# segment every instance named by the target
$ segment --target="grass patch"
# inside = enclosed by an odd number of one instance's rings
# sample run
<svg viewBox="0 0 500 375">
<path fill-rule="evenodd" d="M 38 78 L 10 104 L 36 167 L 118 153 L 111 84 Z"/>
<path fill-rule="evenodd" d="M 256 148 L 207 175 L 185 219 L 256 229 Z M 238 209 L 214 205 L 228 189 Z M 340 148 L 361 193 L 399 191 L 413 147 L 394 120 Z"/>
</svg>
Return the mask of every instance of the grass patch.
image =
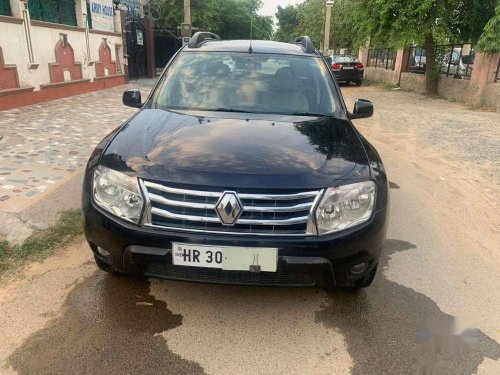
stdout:
<svg viewBox="0 0 500 375">
<path fill-rule="evenodd" d="M 363 81 L 363 85 L 375 87 L 380 88 L 387 91 L 390 91 L 394 89 L 399 88 L 399 86 L 394 84 L 380 82 L 374 81 L 369 80 L 365 78 Z"/>
<path fill-rule="evenodd" d="M 0 275 L 2 272 L 6 264 L 6 260 L 8 256 L 9 247 L 7 241 L 0 239 Z"/>
<path fill-rule="evenodd" d="M 57 223 L 52 227 L 45 231 L 34 234 L 25 240 L 22 245 L 11 246 L 5 241 L 0 241 L 0 275 L 9 271 L 19 269 L 27 260 L 41 260 L 53 253 L 55 249 L 67 243 L 76 236 L 83 233 L 80 210 L 70 210 L 62 213 Z"/>
</svg>

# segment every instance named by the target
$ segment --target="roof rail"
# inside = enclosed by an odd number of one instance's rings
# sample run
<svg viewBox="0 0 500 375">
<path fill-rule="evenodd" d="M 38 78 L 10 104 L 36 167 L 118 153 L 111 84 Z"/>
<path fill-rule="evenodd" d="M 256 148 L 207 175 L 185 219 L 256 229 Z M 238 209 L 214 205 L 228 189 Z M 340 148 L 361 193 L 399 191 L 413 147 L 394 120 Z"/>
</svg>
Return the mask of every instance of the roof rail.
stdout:
<svg viewBox="0 0 500 375">
<path fill-rule="evenodd" d="M 309 36 L 300 36 L 294 40 L 294 43 L 302 46 L 305 52 L 308 53 L 314 54 L 317 52 L 316 51 L 313 45 L 312 41 Z"/>
<path fill-rule="evenodd" d="M 197 48 L 204 42 L 208 40 L 221 40 L 221 38 L 216 34 L 209 32 L 205 32 L 199 31 L 194 34 L 190 39 L 188 46 L 190 48 Z"/>
</svg>

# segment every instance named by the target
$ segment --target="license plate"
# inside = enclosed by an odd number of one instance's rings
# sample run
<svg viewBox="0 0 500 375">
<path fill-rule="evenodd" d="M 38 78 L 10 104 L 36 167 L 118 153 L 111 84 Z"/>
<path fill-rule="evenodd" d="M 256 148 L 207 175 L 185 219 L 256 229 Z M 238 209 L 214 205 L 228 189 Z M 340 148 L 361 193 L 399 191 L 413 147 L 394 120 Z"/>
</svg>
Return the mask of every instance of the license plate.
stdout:
<svg viewBox="0 0 500 375">
<path fill-rule="evenodd" d="M 346 66 L 344 66 L 343 69 L 346 70 L 350 70 L 354 69 L 354 67 Z"/>
<path fill-rule="evenodd" d="M 196 245 L 180 243 L 172 243 L 172 259 L 174 265 L 185 266 L 213 268 L 217 268 L 225 270 L 233 270 L 259 272 L 259 271 L 276 272 L 277 268 L 278 253 L 278 249 L 274 248 L 236 247 L 220 246 L 216 246 Z"/>
</svg>

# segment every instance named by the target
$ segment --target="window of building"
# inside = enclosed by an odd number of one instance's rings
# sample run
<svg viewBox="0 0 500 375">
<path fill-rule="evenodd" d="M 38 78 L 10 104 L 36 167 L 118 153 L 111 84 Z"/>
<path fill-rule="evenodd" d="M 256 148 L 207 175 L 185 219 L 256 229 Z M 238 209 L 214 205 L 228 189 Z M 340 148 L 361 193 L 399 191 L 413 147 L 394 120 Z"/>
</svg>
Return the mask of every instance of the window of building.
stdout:
<svg viewBox="0 0 500 375">
<path fill-rule="evenodd" d="M 12 15 L 10 5 L 10 0 L 0 0 L 0 15 L 5 15 L 10 16 Z"/>
<path fill-rule="evenodd" d="M 88 0 L 86 4 L 87 14 L 87 18 L 88 28 L 91 29 L 92 29 L 92 20 L 90 7 L 90 3 Z"/>
<path fill-rule="evenodd" d="M 75 4 L 75 0 L 29 0 L 28 5 L 31 19 L 55 23 L 75 26 L 77 25 Z"/>
</svg>

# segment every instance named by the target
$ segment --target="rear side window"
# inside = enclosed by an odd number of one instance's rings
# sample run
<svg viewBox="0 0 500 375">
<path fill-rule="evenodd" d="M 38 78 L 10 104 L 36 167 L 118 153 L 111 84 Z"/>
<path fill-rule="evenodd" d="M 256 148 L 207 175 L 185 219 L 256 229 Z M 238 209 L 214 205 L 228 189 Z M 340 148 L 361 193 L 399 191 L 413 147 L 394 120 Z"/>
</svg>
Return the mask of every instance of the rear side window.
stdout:
<svg viewBox="0 0 500 375">
<path fill-rule="evenodd" d="M 307 113 L 330 115 L 337 109 L 339 100 L 327 68 L 320 58 L 284 55 L 236 53 L 224 52 L 186 52 L 180 54 L 169 68 L 166 75 L 155 96 L 153 106 L 157 108 L 192 110 L 223 110 L 260 113 L 275 113 L 284 114 Z"/>
<path fill-rule="evenodd" d="M 333 61 L 336 63 L 354 62 L 358 62 L 360 61 L 356 58 L 351 56 L 333 56 Z"/>
</svg>

